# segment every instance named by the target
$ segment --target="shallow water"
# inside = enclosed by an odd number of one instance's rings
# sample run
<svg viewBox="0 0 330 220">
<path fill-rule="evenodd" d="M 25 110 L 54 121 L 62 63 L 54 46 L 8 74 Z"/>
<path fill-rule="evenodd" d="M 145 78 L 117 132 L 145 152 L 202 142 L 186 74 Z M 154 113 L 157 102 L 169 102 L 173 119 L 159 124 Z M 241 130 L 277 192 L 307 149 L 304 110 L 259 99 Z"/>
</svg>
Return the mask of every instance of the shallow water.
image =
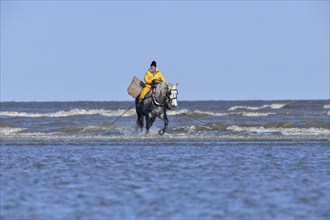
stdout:
<svg viewBox="0 0 330 220">
<path fill-rule="evenodd" d="M 175 109 L 168 111 L 169 125 L 167 138 L 192 138 L 213 139 L 218 137 L 232 139 L 239 137 L 257 138 L 268 137 L 281 139 L 290 137 L 294 139 L 322 139 L 330 140 L 330 100 L 314 100 L 304 101 L 294 100 L 292 101 L 201 101 L 179 102 L 179 106 Z M 1 103 L 0 120 L 0 139 L 25 139 L 49 139 L 60 138 L 75 139 L 87 136 L 94 140 L 116 138 L 139 139 L 144 136 L 136 133 L 135 128 L 137 116 L 134 108 L 125 113 L 116 123 L 112 124 L 133 102 L 7 102 Z M 164 126 L 161 120 L 157 119 L 152 128 L 152 134 L 156 134 Z"/>
<path fill-rule="evenodd" d="M 67 145 L 58 143 L 53 145 L 44 144 L 32 145 L 28 143 L 17 146 L 2 143 L 1 150 L 1 218 L 6 219 L 105 219 L 114 218 L 125 219 L 148 218 L 227 218 L 294 218 L 298 219 L 329 218 L 329 178 L 330 174 L 329 161 L 330 150 L 327 142 L 315 143 L 271 142 L 177 143 L 160 143 L 154 142 L 124 143 L 102 142 L 103 143 Z"/>
<path fill-rule="evenodd" d="M 158 130 L 162 128 L 162 121 L 157 120 L 148 135 L 136 132 L 135 127 L 136 117 L 134 109 L 130 110 L 113 125 L 109 125 L 130 106 L 132 102 L 9 102 L 1 103 L 0 118 L 1 163 L 0 170 L 0 219 L 135 219 L 139 218 L 200 219 L 220 218 L 225 219 L 330 219 L 330 129 L 329 100 L 317 100 L 301 101 L 292 101 L 219 101 L 179 102 L 179 108 L 168 112 L 170 122 L 168 132 L 163 136 L 158 136 Z"/>
</svg>

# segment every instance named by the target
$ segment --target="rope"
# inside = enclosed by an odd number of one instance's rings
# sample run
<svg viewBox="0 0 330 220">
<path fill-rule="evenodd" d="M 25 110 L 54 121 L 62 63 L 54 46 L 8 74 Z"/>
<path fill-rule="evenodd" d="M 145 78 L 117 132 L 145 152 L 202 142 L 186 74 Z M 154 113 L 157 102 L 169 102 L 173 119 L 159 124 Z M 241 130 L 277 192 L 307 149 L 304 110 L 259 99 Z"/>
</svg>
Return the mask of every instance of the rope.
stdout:
<svg viewBox="0 0 330 220">
<path fill-rule="evenodd" d="M 107 126 L 106 131 L 118 120 L 128 111 L 135 105 L 135 101 L 128 109 L 119 116 L 111 123 Z"/>
</svg>

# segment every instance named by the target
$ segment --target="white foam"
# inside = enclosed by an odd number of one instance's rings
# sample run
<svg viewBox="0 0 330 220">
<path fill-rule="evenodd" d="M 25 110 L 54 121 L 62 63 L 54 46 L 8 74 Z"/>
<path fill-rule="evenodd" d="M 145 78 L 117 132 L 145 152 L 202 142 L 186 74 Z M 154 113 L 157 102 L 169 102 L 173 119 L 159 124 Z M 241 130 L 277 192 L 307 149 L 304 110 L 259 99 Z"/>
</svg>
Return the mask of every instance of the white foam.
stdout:
<svg viewBox="0 0 330 220">
<path fill-rule="evenodd" d="M 195 114 L 201 114 L 213 116 L 225 116 L 229 114 L 225 113 L 219 113 L 206 111 L 194 110 L 196 111 L 191 111 Z"/>
<path fill-rule="evenodd" d="M 280 135 L 281 136 L 273 135 L 272 136 L 266 135 L 256 135 L 250 136 L 240 134 L 236 134 L 213 136 L 190 134 L 181 134 L 167 133 L 161 136 L 156 131 L 153 135 L 152 131 L 151 133 L 147 135 L 144 133 L 124 135 L 85 135 L 81 136 L 73 135 L 58 135 L 54 133 L 50 134 L 35 133 L 31 133 L 14 134 L 6 136 L 5 137 L 1 136 L 1 141 L 12 143 L 20 142 L 24 141 L 24 143 L 39 141 L 40 140 L 45 141 L 45 143 L 53 141 L 60 142 L 69 143 L 87 143 L 96 144 L 106 142 L 117 143 L 115 142 L 123 143 L 123 142 L 144 144 L 145 141 L 149 145 L 151 144 L 155 146 L 159 145 L 159 142 L 165 142 L 170 144 L 174 144 L 182 142 L 196 142 L 200 144 L 202 143 L 230 141 L 237 141 L 241 142 L 245 140 L 252 141 L 270 141 L 283 140 L 294 141 L 301 140 L 301 141 L 313 139 L 313 140 L 317 139 L 324 140 L 325 137 L 322 135 Z M 329 137 L 326 139 L 329 141 Z"/>
<path fill-rule="evenodd" d="M 227 128 L 227 130 L 229 130 L 237 132 L 244 132 L 263 133 L 280 133 L 284 135 L 330 135 L 330 131 L 329 129 L 319 128 L 274 128 L 254 127 L 241 127 L 234 125 Z"/>
<path fill-rule="evenodd" d="M 230 111 L 234 111 L 238 109 L 243 109 L 254 110 L 258 110 L 266 108 L 276 109 L 280 109 L 286 106 L 288 104 L 282 103 L 274 103 L 270 105 L 264 105 L 259 107 L 245 106 L 234 106 L 228 109 Z"/>
<path fill-rule="evenodd" d="M 1 127 L 0 130 L 0 135 L 9 135 L 17 133 L 21 131 L 25 130 L 25 128 L 17 128 L 5 127 Z"/>
<path fill-rule="evenodd" d="M 238 109 L 244 109 L 253 110 L 257 110 L 261 109 L 261 107 L 257 107 L 245 106 L 234 106 L 228 109 L 230 111 L 234 111 Z"/>
<path fill-rule="evenodd" d="M 243 112 L 242 115 L 248 117 L 253 117 L 264 116 L 273 115 L 276 113 L 266 113 L 252 112 Z"/>
<path fill-rule="evenodd" d="M 190 115 L 195 114 L 207 115 L 214 116 L 225 116 L 229 114 L 227 113 L 220 113 L 205 111 L 195 110 L 193 111 L 185 109 L 181 109 L 183 110 L 173 110 L 167 111 L 167 115 L 175 115 L 186 114 Z"/>
<path fill-rule="evenodd" d="M 188 110 L 186 109 L 182 109 L 180 110 L 173 110 L 167 111 L 167 115 L 173 115 L 171 116 L 183 114 L 188 114 Z"/>
<path fill-rule="evenodd" d="M 118 116 L 122 115 L 125 111 L 125 109 L 112 110 L 98 109 L 73 109 L 68 111 L 62 111 L 47 113 L 30 113 L 24 112 L 6 111 L 0 112 L 0 117 L 28 117 L 32 118 L 45 117 L 64 117 L 84 115 L 100 115 L 110 117 Z M 171 110 L 167 111 L 167 115 L 171 115 L 172 116 L 184 114 L 191 115 L 196 114 L 213 116 L 220 117 L 229 115 L 229 113 L 223 113 L 207 111 L 195 110 L 182 109 L 180 110 Z M 275 113 L 242 112 L 241 115 L 249 117 L 264 116 L 270 115 Z M 131 109 L 125 113 L 122 117 L 127 117 L 136 115 L 136 109 Z M 243 107 L 251 110 L 256 108 L 252 107 L 236 106 L 235 109 Z"/>
<path fill-rule="evenodd" d="M 326 104 L 322 107 L 325 109 L 330 109 L 330 104 Z"/>
<path fill-rule="evenodd" d="M 85 126 L 82 128 L 82 132 L 88 132 L 99 131 L 103 131 L 107 129 L 107 127 L 103 126 L 87 125 L 89 126 Z"/>
<path fill-rule="evenodd" d="M 6 111 L 0 112 L 0 116 L 19 117 L 64 117 L 80 115 L 97 115 L 110 116 L 108 117 L 114 116 L 118 116 L 125 112 L 125 110 L 123 109 L 114 110 L 96 109 L 87 110 L 85 109 L 71 109 L 73 110 L 65 111 L 61 111 L 50 113 L 30 113 L 24 112 Z M 135 115 L 135 109 L 132 109 L 128 111 L 122 116 L 130 116 Z"/>
<path fill-rule="evenodd" d="M 281 103 L 273 103 L 275 104 L 270 104 L 272 105 L 266 107 L 270 107 L 272 109 L 280 109 L 285 107 L 286 105 L 287 107 L 287 104 Z"/>
</svg>

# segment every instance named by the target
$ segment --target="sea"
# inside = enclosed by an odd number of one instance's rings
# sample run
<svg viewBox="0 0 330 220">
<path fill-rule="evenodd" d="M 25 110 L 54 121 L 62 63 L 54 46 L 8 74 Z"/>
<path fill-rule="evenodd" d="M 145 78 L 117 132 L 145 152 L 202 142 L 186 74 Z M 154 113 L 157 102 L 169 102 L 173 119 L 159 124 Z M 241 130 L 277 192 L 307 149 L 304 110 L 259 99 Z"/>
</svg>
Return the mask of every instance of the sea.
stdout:
<svg viewBox="0 0 330 220">
<path fill-rule="evenodd" d="M 177 108 L 168 111 L 169 126 L 167 133 L 161 136 L 157 132 L 164 127 L 164 122 L 157 118 L 148 135 L 136 129 L 137 116 L 132 101 L 93 102 L 89 101 L 71 102 L 1 102 L 0 117 L 1 164 L 0 169 L 0 219 L 264 219 L 330 219 L 330 100 L 283 100 L 261 101 L 179 101 Z"/>
</svg>

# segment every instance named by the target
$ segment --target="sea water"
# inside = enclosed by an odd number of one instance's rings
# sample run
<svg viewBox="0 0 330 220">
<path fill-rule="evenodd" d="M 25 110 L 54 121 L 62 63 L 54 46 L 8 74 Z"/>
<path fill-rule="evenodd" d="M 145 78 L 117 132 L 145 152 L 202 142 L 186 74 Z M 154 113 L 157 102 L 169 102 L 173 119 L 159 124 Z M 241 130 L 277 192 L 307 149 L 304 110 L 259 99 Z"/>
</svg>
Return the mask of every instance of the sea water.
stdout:
<svg viewBox="0 0 330 220">
<path fill-rule="evenodd" d="M 149 133 L 135 131 L 137 117 L 133 108 L 112 124 L 134 102 L 2 102 L 0 114 L 1 141 L 0 204 L 0 219 L 91 219 L 184 218 L 207 219 L 213 218 L 274 219 L 328 219 L 330 215 L 330 158 L 330 107 L 329 100 L 291 101 L 200 101 L 179 102 L 178 108 L 168 111 L 169 125 L 168 133 L 162 136 L 158 136 L 158 130 L 163 127 L 163 122 L 157 119 Z"/>
</svg>

